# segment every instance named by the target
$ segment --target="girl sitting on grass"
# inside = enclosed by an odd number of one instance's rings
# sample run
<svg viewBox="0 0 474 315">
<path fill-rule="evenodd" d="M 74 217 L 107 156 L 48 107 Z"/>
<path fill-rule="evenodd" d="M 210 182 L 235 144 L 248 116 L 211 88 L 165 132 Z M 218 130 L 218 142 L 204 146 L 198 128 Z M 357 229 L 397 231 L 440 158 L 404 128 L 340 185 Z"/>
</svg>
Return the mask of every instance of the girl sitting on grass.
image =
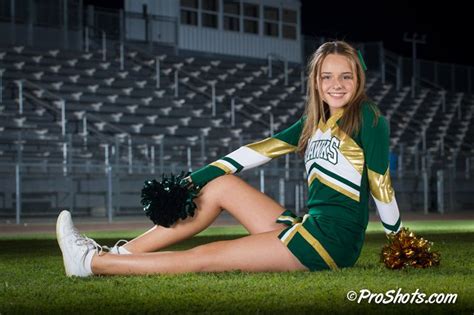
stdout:
<svg viewBox="0 0 474 315">
<path fill-rule="evenodd" d="M 116 245 L 107 253 L 92 239 L 79 235 L 68 211 L 62 211 L 57 220 L 57 239 L 62 252 L 67 276 L 116 275 L 197 272 L 215 272 L 239 270 L 252 272 L 337 269 L 354 266 L 360 254 L 368 221 L 369 192 L 374 199 L 386 233 L 400 231 L 401 221 L 389 174 L 389 126 L 374 104 L 368 100 L 365 91 L 365 66 L 358 52 L 346 42 L 336 41 L 322 44 L 313 55 L 308 66 L 307 102 L 303 116 L 288 128 L 264 140 L 243 146 L 218 160 L 193 172 L 186 178 L 190 185 L 203 188 L 194 200 L 197 207 L 195 215 L 180 221 L 169 228 L 157 225 L 142 235 L 121 246 Z M 298 217 L 233 174 L 262 165 L 275 158 L 296 151 L 304 160 L 309 191 L 307 203 L 309 212 L 302 217 Z M 182 251 L 157 251 L 163 248 L 191 237 L 207 228 L 224 209 L 228 210 L 251 234 L 235 240 L 218 241 Z"/>
</svg>

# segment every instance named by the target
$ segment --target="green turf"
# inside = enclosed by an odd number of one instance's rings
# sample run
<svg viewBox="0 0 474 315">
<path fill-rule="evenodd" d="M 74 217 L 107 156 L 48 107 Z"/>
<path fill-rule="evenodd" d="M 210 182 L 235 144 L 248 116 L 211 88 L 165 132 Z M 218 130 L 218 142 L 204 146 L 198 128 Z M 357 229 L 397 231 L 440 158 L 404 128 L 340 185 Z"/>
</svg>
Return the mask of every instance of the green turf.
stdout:
<svg viewBox="0 0 474 315">
<path fill-rule="evenodd" d="M 161 313 L 189 313 L 202 312 L 212 314 L 298 313 L 380 313 L 384 314 L 419 313 L 441 313 L 474 314 L 474 261 L 473 257 L 474 221 L 405 222 L 404 223 L 420 235 L 434 242 L 434 249 L 441 253 L 441 265 L 436 268 L 421 270 L 414 269 L 398 271 L 388 270 L 378 262 L 380 250 L 386 240 L 378 224 L 370 224 L 362 253 L 355 267 L 336 272 L 326 271 L 321 272 L 257 273 L 235 272 L 171 275 L 96 277 L 82 279 L 65 277 L 59 249 L 53 234 L 0 237 L 0 314 L 19 313 Z M 416 291 L 429 295 L 433 293 L 458 293 L 456 304 L 369 304 L 366 299 L 360 303 L 347 301 L 347 291 L 367 289 L 374 293 L 382 293 L 400 288 L 403 294 L 411 294 Z M 246 234 L 242 227 L 218 227 L 209 229 L 190 240 L 168 249 L 180 250 L 211 241 L 236 238 Z M 119 238 L 130 238 L 144 231 L 87 233 L 101 243 L 111 245 Z"/>
</svg>

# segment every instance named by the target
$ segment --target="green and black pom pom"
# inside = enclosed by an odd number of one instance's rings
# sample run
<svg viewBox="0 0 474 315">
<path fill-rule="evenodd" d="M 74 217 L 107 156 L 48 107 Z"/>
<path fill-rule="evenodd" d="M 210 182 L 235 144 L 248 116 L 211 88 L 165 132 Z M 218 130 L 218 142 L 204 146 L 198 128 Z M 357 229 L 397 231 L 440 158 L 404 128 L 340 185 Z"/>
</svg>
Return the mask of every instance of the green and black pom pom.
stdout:
<svg viewBox="0 0 474 315">
<path fill-rule="evenodd" d="M 144 186 L 141 192 L 141 203 L 146 214 L 154 224 L 169 227 L 176 223 L 180 219 L 184 219 L 189 216 L 193 217 L 195 212 L 196 206 L 193 200 L 199 194 L 200 188 L 190 184 L 185 178 L 191 173 L 189 171 L 185 174 L 182 170 L 181 174 L 175 176 L 173 173 L 168 177 L 163 173 L 161 183 L 154 179 L 145 181 Z"/>
</svg>

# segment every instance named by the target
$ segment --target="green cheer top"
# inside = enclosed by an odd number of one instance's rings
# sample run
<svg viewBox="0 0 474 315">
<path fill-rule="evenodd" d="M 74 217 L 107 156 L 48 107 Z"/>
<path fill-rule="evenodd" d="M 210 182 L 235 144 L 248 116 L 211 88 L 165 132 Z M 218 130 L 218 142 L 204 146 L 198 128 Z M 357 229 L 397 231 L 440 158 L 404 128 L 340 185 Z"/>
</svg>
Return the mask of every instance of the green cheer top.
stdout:
<svg viewBox="0 0 474 315">
<path fill-rule="evenodd" d="M 340 129 L 338 123 L 344 111 L 340 109 L 325 122 L 321 120 L 315 133 L 309 141 L 305 152 L 304 159 L 309 190 L 307 203 L 309 214 L 341 222 L 347 222 L 360 231 L 365 231 L 368 221 L 369 191 L 374 200 L 382 223 L 386 233 L 399 231 L 401 227 L 401 220 L 389 173 L 389 127 L 385 118 L 381 115 L 376 120 L 374 106 L 366 102 L 362 106 L 362 125 L 357 134 L 352 138 Z M 305 115 L 288 128 L 279 132 L 273 136 L 260 141 L 245 145 L 217 160 L 191 173 L 190 178 L 194 184 L 201 187 L 216 177 L 226 174 L 233 174 L 262 165 L 280 156 L 296 151 L 306 116 Z"/>
</svg>

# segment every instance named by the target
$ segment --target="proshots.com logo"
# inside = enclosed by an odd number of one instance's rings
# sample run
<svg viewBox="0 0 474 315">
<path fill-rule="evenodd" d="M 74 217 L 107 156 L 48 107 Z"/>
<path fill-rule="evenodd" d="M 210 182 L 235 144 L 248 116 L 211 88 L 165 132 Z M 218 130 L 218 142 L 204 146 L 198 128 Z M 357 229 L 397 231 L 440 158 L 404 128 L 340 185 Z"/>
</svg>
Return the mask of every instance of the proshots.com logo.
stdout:
<svg viewBox="0 0 474 315">
<path fill-rule="evenodd" d="M 362 289 L 357 292 L 353 290 L 347 292 L 346 298 L 350 301 L 359 303 L 378 304 L 455 304 L 457 299 L 457 293 L 435 293 L 428 295 L 422 292 L 418 289 L 414 292 L 404 293 L 400 287 L 396 290 L 392 289 L 382 293 L 374 293 L 367 289 Z"/>
</svg>

